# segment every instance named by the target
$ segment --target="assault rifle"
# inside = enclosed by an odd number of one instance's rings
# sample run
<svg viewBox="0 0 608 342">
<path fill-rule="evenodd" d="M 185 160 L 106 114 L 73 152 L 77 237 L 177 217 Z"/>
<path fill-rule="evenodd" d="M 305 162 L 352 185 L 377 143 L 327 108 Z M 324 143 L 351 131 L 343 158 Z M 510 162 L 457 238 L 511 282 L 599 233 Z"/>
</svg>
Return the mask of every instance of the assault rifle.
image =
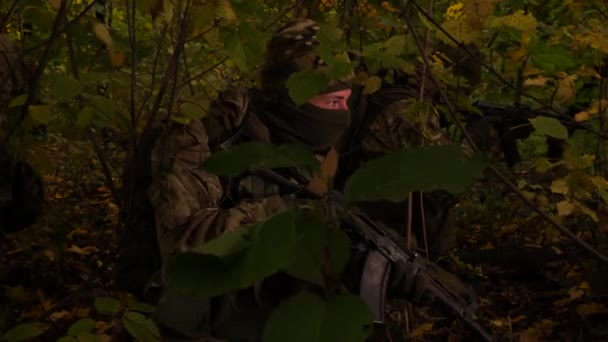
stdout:
<svg viewBox="0 0 608 342">
<path fill-rule="evenodd" d="M 446 282 L 446 276 L 455 277 L 435 264 L 409 249 L 395 231 L 371 219 L 362 211 L 355 207 L 348 207 L 341 193 L 337 191 L 333 191 L 330 198 L 335 206 L 337 212 L 341 213 L 341 227 L 349 236 L 359 249 L 369 252 L 364 268 L 360 286 L 360 295 L 371 309 L 375 317 L 375 322 L 380 323 L 384 321 L 384 306 L 388 280 L 392 266 L 397 263 L 401 263 L 407 266 L 408 279 L 412 281 L 421 281 L 424 285 L 426 294 L 448 306 L 454 312 L 486 341 L 491 341 L 495 340 L 494 336 L 484 329 L 479 323 L 474 320 L 474 314 L 470 304 Z M 297 183 L 272 170 L 258 170 L 251 173 L 283 187 L 295 193 L 307 193 L 303 182 Z M 301 178 L 298 173 L 294 171 L 295 178 Z"/>
<path fill-rule="evenodd" d="M 566 114 L 543 109 L 532 109 L 530 106 L 518 104 L 512 105 L 505 105 L 479 101 L 472 104 L 476 109 L 484 115 L 470 111 L 463 111 L 464 117 L 467 127 L 469 133 L 482 150 L 488 150 L 493 143 L 490 137 L 490 128 L 494 128 L 498 133 L 500 141 L 500 149 L 503 153 L 508 166 L 512 166 L 521 160 L 518 150 L 516 140 L 528 138 L 533 131 L 529 119 L 541 116 L 554 118 L 560 121 L 568 130 L 569 134 L 578 129 L 590 129 L 587 125 L 577 122 L 571 117 Z M 553 153 L 550 152 L 548 156 L 552 158 L 557 158 L 561 157 L 561 142 L 557 139 L 553 138 L 548 141 L 550 147 L 550 151 L 556 151 Z"/>
</svg>

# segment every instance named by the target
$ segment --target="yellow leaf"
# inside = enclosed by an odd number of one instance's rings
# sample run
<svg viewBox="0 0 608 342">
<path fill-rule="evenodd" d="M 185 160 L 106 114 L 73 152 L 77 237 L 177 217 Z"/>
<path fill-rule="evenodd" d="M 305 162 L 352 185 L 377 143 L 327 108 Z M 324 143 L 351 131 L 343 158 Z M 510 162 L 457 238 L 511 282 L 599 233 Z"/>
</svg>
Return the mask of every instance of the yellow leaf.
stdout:
<svg viewBox="0 0 608 342">
<path fill-rule="evenodd" d="M 93 30 L 95 35 L 105 44 L 106 48 L 110 50 L 113 46 L 113 40 L 111 36 L 107 26 L 103 23 L 98 22 L 94 22 L 93 25 Z"/>
<path fill-rule="evenodd" d="M 575 205 L 572 203 L 568 201 L 561 201 L 556 204 L 557 209 L 559 217 L 560 216 L 566 216 L 570 215 L 574 211 Z"/>
<path fill-rule="evenodd" d="M 49 2 L 51 6 L 52 9 L 57 10 L 60 8 L 61 4 L 62 1 L 66 1 L 68 0 L 49 0 Z"/>
<path fill-rule="evenodd" d="M 488 24 L 492 28 L 511 27 L 517 29 L 521 31 L 525 34 L 532 34 L 536 29 L 537 25 L 537 21 L 533 15 L 529 13 L 526 13 L 522 10 L 518 10 L 512 14 L 500 17 L 495 18 Z"/>
<path fill-rule="evenodd" d="M 524 315 L 520 315 L 516 317 L 511 319 L 510 320 L 511 323 L 516 323 L 526 319 L 526 316 Z"/>
<path fill-rule="evenodd" d="M 321 172 L 313 177 L 307 186 L 307 189 L 314 194 L 318 195 L 320 197 L 324 195 L 328 190 L 329 185 L 329 181 L 334 177 L 337 170 L 339 157 L 337 151 L 332 147 L 328 152 L 321 164 Z"/>
<path fill-rule="evenodd" d="M 217 3 L 216 13 L 219 17 L 224 19 L 225 20 L 229 23 L 231 23 L 237 20 L 237 17 L 235 13 L 229 0 L 219 0 L 218 5 Z"/>
<path fill-rule="evenodd" d="M 462 2 L 457 2 L 447 8 L 446 13 L 444 13 L 444 18 L 447 20 L 459 20 L 464 19 L 464 3 Z"/>
<path fill-rule="evenodd" d="M 575 121 L 580 122 L 588 121 L 591 117 L 591 112 L 587 111 L 581 111 L 583 112 L 576 113 L 574 116 Z"/>
<path fill-rule="evenodd" d="M 52 301 L 53 300 L 47 299 L 45 298 L 44 294 L 41 289 L 37 289 L 36 292 L 38 296 L 40 303 L 45 311 L 51 311 L 51 310 L 54 305 Z"/>
<path fill-rule="evenodd" d="M 584 214 L 590 217 L 593 221 L 598 222 L 599 222 L 599 220 L 596 212 L 587 207 L 582 204 L 578 203 L 578 209 Z"/>
<path fill-rule="evenodd" d="M 55 255 L 54 251 L 49 249 L 47 249 L 43 251 L 43 254 L 51 261 L 55 261 L 56 256 Z"/>
<path fill-rule="evenodd" d="M 491 321 L 492 325 L 493 325 L 497 327 L 501 327 L 507 324 L 506 323 L 504 320 L 493 320 Z"/>
<path fill-rule="evenodd" d="M 495 246 L 491 243 L 493 242 L 488 241 L 486 244 L 479 248 L 482 250 L 488 250 L 495 249 Z"/>
<path fill-rule="evenodd" d="M 78 317 L 79 318 L 88 317 L 90 313 L 90 308 L 76 308 L 74 311 L 74 316 Z"/>
<path fill-rule="evenodd" d="M 448 20 L 441 24 L 441 26 L 443 29 L 451 34 L 453 38 L 457 40 L 457 41 L 466 45 L 474 42 L 479 36 L 480 32 L 473 29 L 464 21 L 452 20 Z M 446 43 L 450 45 L 454 44 L 451 39 L 443 34 L 444 33 L 439 32 L 439 38 Z"/>
<path fill-rule="evenodd" d="M 561 194 L 566 195 L 569 193 L 569 187 L 567 181 L 564 179 L 560 179 L 553 181 L 551 185 L 551 190 L 553 193 L 557 193 Z"/>
<path fill-rule="evenodd" d="M 50 318 L 53 321 L 61 320 L 62 319 L 70 316 L 71 314 L 70 312 L 65 310 L 60 310 L 62 311 L 59 311 L 51 313 Z"/>
<path fill-rule="evenodd" d="M 94 250 L 94 248 L 93 247 L 89 247 L 81 248 L 75 245 L 71 245 L 70 247 L 65 250 L 71 252 L 81 255 L 87 255 L 91 254 Z"/>
<path fill-rule="evenodd" d="M 465 17 L 465 19 L 470 27 L 478 30 L 482 28 L 484 20 L 488 17 L 494 12 L 496 0 L 464 0 L 464 6 L 463 10 Z"/>
<path fill-rule="evenodd" d="M 529 78 L 524 81 L 524 86 L 545 86 L 551 79 L 547 77 L 543 76 L 539 76 L 534 78 Z"/>
<path fill-rule="evenodd" d="M 573 99 L 575 95 L 576 90 L 575 89 L 575 82 L 577 78 L 577 75 L 569 75 L 564 72 L 559 73 L 560 79 L 558 83 L 558 87 L 556 93 L 556 97 L 561 103 L 567 102 Z"/>
<path fill-rule="evenodd" d="M 110 59 L 112 66 L 117 67 L 123 66 L 125 61 L 125 56 L 122 52 L 111 50 L 109 51 L 110 57 Z"/>
<path fill-rule="evenodd" d="M 374 93 L 380 89 L 382 82 L 382 80 L 377 76 L 371 76 L 364 81 L 364 86 L 363 93 L 366 94 L 370 94 Z"/>
<path fill-rule="evenodd" d="M 422 337 L 423 336 L 432 330 L 433 326 L 433 323 L 424 323 L 412 331 L 408 336 L 410 338 Z"/>
<path fill-rule="evenodd" d="M 608 308 L 598 303 L 584 303 L 586 304 L 581 304 L 577 306 L 576 310 L 579 315 L 584 316 L 589 316 L 608 313 Z"/>
<path fill-rule="evenodd" d="M 171 23 L 174 13 L 174 9 L 175 7 L 171 0 L 164 0 L 163 3 L 163 7 L 165 18 L 168 23 Z"/>
</svg>

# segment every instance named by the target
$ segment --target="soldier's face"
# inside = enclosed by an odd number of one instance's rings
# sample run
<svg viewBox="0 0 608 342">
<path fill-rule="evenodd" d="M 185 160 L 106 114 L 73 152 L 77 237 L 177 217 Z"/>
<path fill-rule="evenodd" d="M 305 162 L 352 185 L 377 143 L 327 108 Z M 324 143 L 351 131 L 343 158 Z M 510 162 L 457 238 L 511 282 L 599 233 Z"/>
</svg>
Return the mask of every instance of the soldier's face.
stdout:
<svg viewBox="0 0 608 342">
<path fill-rule="evenodd" d="M 328 93 L 318 95 L 310 99 L 308 102 L 313 105 L 322 109 L 331 110 L 348 110 L 348 100 L 352 92 L 352 89 L 346 89 Z"/>
</svg>

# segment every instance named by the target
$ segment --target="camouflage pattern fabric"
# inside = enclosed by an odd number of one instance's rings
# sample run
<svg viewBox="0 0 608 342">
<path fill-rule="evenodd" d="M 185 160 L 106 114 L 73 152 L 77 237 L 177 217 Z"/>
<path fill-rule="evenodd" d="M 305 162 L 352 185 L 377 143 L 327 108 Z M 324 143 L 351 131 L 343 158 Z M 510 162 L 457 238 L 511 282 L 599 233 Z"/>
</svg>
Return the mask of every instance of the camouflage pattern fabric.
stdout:
<svg viewBox="0 0 608 342">
<path fill-rule="evenodd" d="M 158 138 L 151 155 L 152 183 L 148 193 L 150 202 L 154 208 L 157 233 L 161 254 L 165 264 L 171 256 L 198 246 L 226 232 L 238 229 L 244 225 L 260 222 L 294 205 L 293 198 L 281 196 L 276 185 L 251 177 L 238 180 L 236 194 L 247 194 L 238 198 L 231 197 L 234 192 L 227 189 L 222 179 L 201 169 L 202 163 L 242 126 L 254 127 L 258 140 L 271 142 L 269 127 L 261 123 L 252 104 L 256 92 L 245 89 L 230 89 L 220 94 L 217 100 L 212 103 L 209 115 L 201 121 L 193 121 L 187 125 L 171 123 Z M 436 112 L 423 113 L 415 118 L 406 116 L 414 98 L 410 97 L 394 101 L 383 108 L 371 122 L 367 133 L 360 142 L 364 155 L 375 156 L 399 149 L 410 148 L 421 145 L 450 143 L 441 131 Z M 273 61 L 269 56 L 262 72 L 264 87 L 272 89 L 283 85 L 290 72 L 302 69 L 303 64 L 313 63 L 313 67 L 323 67 L 322 61 L 310 50 L 314 45 L 314 34 L 318 29 L 314 22 L 307 20 L 293 21 L 278 33 L 269 46 L 269 55 L 282 55 Z M 203 330 L 200 316 L 189 325 L 177 317 L 202 315 L 204 303 L 195 303 L 169 290 L 160 303 L 158 316 L 163 325 L 174 329 L 187 336 L 195 336 Z M 270 71 L 281 69 L 288 70 L 287 74 L 274 74 Z M 402 206 L 397 209 L 402 215 L 406 207 Z M 295 42 L 290 52 L 287 42 Z M 207 322 L 216 318 L 206 317 Z M 399 220 L 401 227 L 405 221 Z"/>
</svg>

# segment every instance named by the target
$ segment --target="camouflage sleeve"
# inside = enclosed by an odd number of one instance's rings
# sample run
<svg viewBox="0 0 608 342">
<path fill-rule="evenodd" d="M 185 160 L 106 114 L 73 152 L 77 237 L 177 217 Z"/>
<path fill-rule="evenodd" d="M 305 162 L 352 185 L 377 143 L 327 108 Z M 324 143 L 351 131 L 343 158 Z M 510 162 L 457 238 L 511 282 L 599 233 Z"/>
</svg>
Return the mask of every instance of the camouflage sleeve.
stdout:
<svg viewBox="0 0 608 342">
<path fill-rule="evenodd" d="M 196 120 L 187 125 L 174 123 L 160 136 L 155 145 L 151 156 L 152 174 L 152 182 L 148 195 L 155 211 L 155 217 L 160 248 L 163 257 L 192 248 L 227 231 L 233 230 L 240 226 L 261 221 L 281 208 L 279 196 L 270 196 L 261 199 L 241 201 L 234 207 L 225 209 L 221 207 L 225 195 L 222 183 L 217 176 L 204 170 L 201 165 L 211 154 L 208 131 L 202 121 Z M 216 130 L 214 136 L 221 136 L 219 129 L 229 130 L 233 129 L 227 124 L 234 124 L 234 120 L 230 121 L 223 121 L 230 117 L 236 120 L 243 120 L 238 111 L 244 111 L 233 98 L 232 102 L 216 101 L 212 112 L 213 117 L 205 121 Z M 230 98 L 229 94 L 222 94 L 220 99 Z M 214 116 L 224 114 L 222 118 Z"/>
<path fill-rule="evenodd" d="M 362 144 L 364 154 L 371 156 L 381 155 L 393 151 L 427 145 L 445 145 L 453 143 L 441 128 L 439 115 L 432 106 L 421 106 L 414 96 L 404 96 L 384 107 L 376 118 L 371 122 L 368 133 L 363 139 Z M 462 150 L 461 156 L 471 155 L 469 144 L 461 144 Z"/>
<path fill-rule="evenodd" d="M 370 125 L 368 134 L 364 138 L 362 142 L 362 146 L 366 154 L 375 155 L 406 148 L 411 148 L 424 145 L 448 144 L 452 142 L 442 131 L 439 122 L 439 118 L 437 114 L 432 108 L 415 111 L 410 109 L 417 107 L 414 98 L 405 98 L 395 101 L 384 108 Z"/>
</svg>

